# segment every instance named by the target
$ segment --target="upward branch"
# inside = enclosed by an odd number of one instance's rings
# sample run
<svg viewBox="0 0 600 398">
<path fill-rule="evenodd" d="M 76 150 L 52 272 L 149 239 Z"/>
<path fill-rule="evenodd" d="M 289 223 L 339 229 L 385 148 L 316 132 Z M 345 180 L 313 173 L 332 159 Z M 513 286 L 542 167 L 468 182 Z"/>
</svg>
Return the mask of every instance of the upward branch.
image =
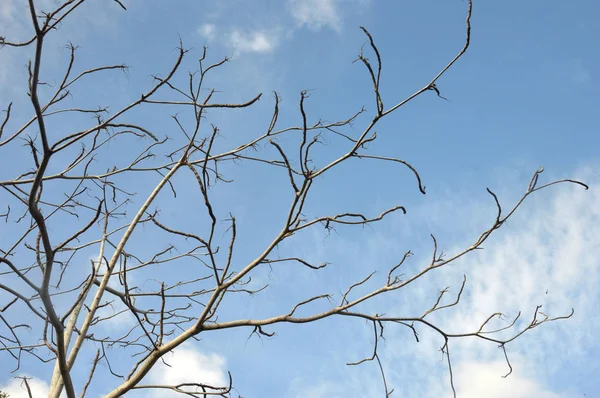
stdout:
<svg viewBox="0 0 600 398">
<path fill-rule="evenodd" d="M 33 37 L 22 42 L 3 38 L 1 45 L 33 49 L 28 78 L 31 113 L 20 126 L 13 126 L 24 107 L 9 102 L 0 121 L 0 151 L 7 152 L 23 142 L 28 157 L 11 165 L 0 183 L 2 199 L 1 222 L 11 226 L 9 236 L 0 243 L 0 287 L 10 299 L 0 306 L 0 325 L 9 332 L 0 334 L 0 354 L 7 353 L 19 368 L 24 354 L 55 365 L 49 397 L 75 396 L 74 384 L 82 389 L 81 394 L 94 393 L 94 374 L 103 371 L 119 379 L 106 397 L 120 397 L 136 389 L 168 391 L 190 396 L 231 396 L 233 381 L 231 374 L 222 387 L 196 379 L 180 384 L 142 384 L 145 377 L 169 352 L 207 332 L 245 327 L 250 336 L 272 337 L 277 325 L 309 323 L 340 316 L 369 323 L 375 339 L 364 358 L 347 362 L 352 366 L 370 363 L 378 367 L 386 398 L 393 392 L 379 344 L 387 325 L 402 325 L 419 341 L 418 327 L 425 327 L 439 334 L 450 377 L 450 389 L 455 393 L 450 345 L 455 338 L 472 338 L 500 345 L 510 368 L 506 346 L 539 325 L 571 317 L 572 313 L 551 317 L 536 307 L 532 320 L 523 326 L 516 318 L 505 328 L 492 328 L 492 321 L 502 315 L 495 311 L 476 328 L 449 333 L 436 322 L 434 314 L 459 306 L 467 281 L 466 273 L 456 290 L 441 286 L 418 315 L 365 310 L 435 271 L 480 248 L 505 223 L 531 194 L 559 183 L 588 186 L 570 178 L 539 185 L 542 169 L 536 171 L 520 199 L 506 211 L 494 191 L 487 189 L 497 209 L 488 226 L 473 237 L 471 244 L 446 255 L 434 234 L 432 254 L 420 266 L 407 268 L 411 250 L 383 269 L 365 271 L 336 294 L 328 289 L 306 293 L 300 277 L 284 287 L 307 295 L 267 315 L 253 316 L 224 306 L 236 295 L 263 297 L 279 301 L 262 273 L 301 268 L 308 272 L 325 273 L 329 263 L 287 252 L 308 229 L 325 228 L 325 234 L 341 229 L 370 226 L 411 211 L 404 202 L 380 207 L 375 199 L 366 212 L 355 208 L 338 208 L 326 212 L 313 188 L 339 177 L 333 170 L 343 163 L 360 169 L 368 161 L 383 167 L 406 168 L 420 194 L 427 191 L 417 167 L 400 155 L 371 153 L 379 137 L 389 134 L 379 122 L 425 92 L 443 98 L 439 80 L 467 52 L 471 39 L 472 0 L 466 1 L 466 40 L 422 87 L 405 98 L 384 98 L 382 86 L 392 69 L 384 69 L 385 53 L 367 27 L 360 27 L 366 38 L 356 60 L 373 90 L 366 98 L 374 107 L 368 119 L 364 107 L 334 122 L 312 118 L 307 91 L 302 91 L 295 105 L 298 124 L 282 125 L 280 96 L 275 92 L 272 110 L 259 128 L 248 122 L 231 142 L 227 129 L 215 122 L 224 114 L 255 106 L 262 97 L 261 93 L 236 103 L 221 99 L 219 90 L 207 86 L 211 74 L 223 70 L 227 57 L 208 64 L 208 49 L 201 49 L 196 70 L 182 75 L 180 70 L 189 53 L 180 41 L 176 57 L 164 75 L 152 77 L 151 87 L 125 106 L 85 105 L 78 95 L 89 84 L 104 84 L 103 74 L 129 70 L 125 64 L 107 64 L 79 70 L 77 46 L 69 44 L 64 68 L 52 86 L 44 84 L 43 52 L 47 38 L 85 1 L 63 0 L 50 12 L 36 11 L 34 0 L 28 0 Z M 252 191 L 226 190 L 242 178 L 249 178 L 247 188 L 263 177 L 267 181 L 257 200 L 245 202 Z M 280 193 L 285 207 L 270 229 L 264 224 L 278 214 L 279 205 L 267 194 Z M 4 313 L 26 311 L 30 324 L 13 323 Z M 272 234 L 259 246 L 242 241 L 255 233 Z M 123 330 L 101 326 L 114 322 L 126 326 Z M 240 173 L 239 164 L 258 167 Z M 126 2 L 116 0 L 112 4 L 125 10 Z M 86 367 L 85 378 L 71 380 Z M 4 277 L 18 279 L 18 284 L 4 282 Z M 501 332 L 513 331 L 509 338 L 499 338 Z M 365 189 L 357 182 L 352 195 Z M 155 121 L 165 114 L 169 125 Z M 340 145 L 324 146 L 330 138 Z"/>
</svg>

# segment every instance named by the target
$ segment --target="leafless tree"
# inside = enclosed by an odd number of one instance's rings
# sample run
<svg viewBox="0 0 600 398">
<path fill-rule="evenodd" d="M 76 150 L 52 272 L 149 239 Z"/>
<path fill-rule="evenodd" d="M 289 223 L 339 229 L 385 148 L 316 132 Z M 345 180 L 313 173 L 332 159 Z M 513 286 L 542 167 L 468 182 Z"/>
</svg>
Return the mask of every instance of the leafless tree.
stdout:
<svg viewBox="0 0 600 398">
<path fill-rule="evenodd" d="M 241 103 L 215 102 L 215 90 L 206 88 L 206 77 L 221 70 L 228 58 L 210 64 L 206 49 L 199 54 L 199 68 L 181 85 L 179 69 L 188 53 L 181 42 L 169 70 L 153 77 L 153 85 L 136 100 L 119 109 L 63 106 L 67 98 L 77 99 L 77 87 L 85 79 L 127 69 L 126 65 L 105 65 L 78 70 L 75 45 L 68 45 L 70 56 L 65 73 L 49 86 L 50 77 L 44 75 L 44 42 L 67 18 L 75 14 L 85 0 L 65 0 L 55 3 L 53 11 L 41 11 L 32 0 L 27 1 L 34 35 L 21 43 L 2 36 L 1 47 L 17 47 L 32 53 L 28 68 L 28 103 L 4 103 L 0 131 L 0 153 L 8 153 L 13 146 L 27 145 L 31 158 L 18 164 L 19 169 L 0 160 L 13 176 L 0 181 L 2 213 L 10 239 L 0 242 L 0 287 L 8 298 L 0 307 L 2 361 L 12 358 L 18 370 L 25 355 L 55 364 L 50 397 L 85 395 L 99 368 L 115 374 L 115 383 L 107 397 L 118 397 L 132 390 L 165 389 L 191 396 L 231 396 L 234 376 L 227 385 L 209 385 L 198 379 L 182 385 L 144 385 L 142 379 L 168 352 L 206 332 L 242 328 L 253 334 L 269 336 L 276 325 L 317 322 L 329 317 L 348 317 L 372 323 L 375 344 L 369 356 L 349 366 L 372 362 L 380 368 L 386 396 L 393 392 L 386 380 L 378 349 L 386 323 L 409 328 L 418 342 L 417 327 L 431 328 L 443 338 L 443 350 L 454 392 L 450 346 L 451 340 L 470 337 L 499 345 L 506 355 L 506 345 L 541 324 L 570 317 L 573 313 L 552 317 L 542 314 L 537 306 L 525 328 L 516 329 L 518 316 L 504 328 L 491 328 L 490 321 L 502 315 L 495 312 L 476 329 L 450 334 L 429 320 L 432 313 L 458 306 L 467 278 L 454 298 L 446 301 L 446 289 L 433 299 L 430 308 L 418 316 L 361 312 L 360 305 L 378 296 L 389 296 L 427 274 L 439 269 L 476 250 L 534 193 L 557 183 L 585 184 L 572 180 L 538 183 L 543 168 L 535 172 L 521 198 L 505 211 L 494 192 L 487 189 L 498 210 L 494 221 L 463 250 L 444 257 L 433 235 L 431 260 L 414 273 L 404 274 L 403 264 L 411 255 L 410 251 L 382 273 L 357 276 L 355 282 L 339 295 L 324 292 L 296 303 L 283 313 L 264 318 L 219 320 L 221 304 L 232 295 L 269 295 L 269 287 L 250 288 L 249 279 L 261 268 L 296 264 L 318 273 L 329 264 L 314 264 L 302 258 L 278 256 L 277 248 L 303 229 L 369 225 L 406 209 L 401 204 L 370 214 L 347 212 L 310 218 L 303 215 L 314 183 L 339 165 L 357 158 L 407 168 L 414 176 L 416 188 L 425 195 L 425 188 L 415 167 L 401 159 L 370 154 L 367 146 L 378 138 L 374 130 L 378 122 L 420 95 L 433 93 L 440 97 L 439 80 L 467 51 L 471 36 L 472 0 L 466 2 L 466 38 L 458 53 L 416 92 L 406 98 L 382 98 L 382 57 L 370 32 L 362 27 L 367 40 L 356 61 L 362 65 L 373 89 L 370 114 L 364 108 L 337 122 L 311 121 L 305 107 L 309 93 L 299 93 L 300 125 L 282 127 L 278 124 L 280 97 L 275 92 L 273 109 L 263 132 L 240 146 L 228 148 L 220 141 L 219 128 L 208 123 L 209 110 L 233 111 L 254 106 L 262 97 L 261 93 Z M 257 257 L 243 265 L 233 259 L 237 244 L 235 213 L 223 212 L 210 197 L 214 184 L 232 180 L 222 169 L 231 163 L 258 163 L 284 174 L 288 183 L 274 188 L 289 193 L 289 212 L 279 221 L 280 229 Z M 197 211 L 206 215 L 206 224 L 193 230 L 182 230 L 157 209 L 160 195 L 162 207 L 184 182 L 196 184 L 199 197 Z M 170 112 L 175 108 L 181 112 L 171 118 L 178 135 L 169 138 L 140 121 L 140 112 Z M 128 312 L 135 323 L 124 335 L 108 336 L 96 331 L 100 325 Z M 131 360 L 130 372 L 120 379 L 113 370 L 108 347 L 116 347 Z M 340 140 L 345 151 L 329 154 L 332 160 L 323 161 L 316 153 L 325 133 Z M 110 148 L 133 137 L 147 144 L 140 150 L 113 159 Z M 80 115 L 93 115 L 93 124 L 67 132 L 55 122 Z M 143 229 L 147 241 L 176 242 L 165 246 L 148 246 L 139 252 L 127 248 L 132 238 Z M 95 351 L 94 361 L 77 363 L 90 368 L 86 380 L 74 380 L 72 371 L 81 353 Z M 128 182 L 141 177 L 157 180 L 152 190 L 135 195 L 128 190 Z M 18 126 L 10 116 L 16 107 L 33 109 L 30 119 Z M 151 272 L 159 287 L 154 289 L 133 285 L 132 278 L 148 277 Z M 174 264 L 186 264 L 185 279 L 175 280 L 170 270 Z M 98 256 L 83 270 L 79 259 L 92 248 Z M 104 317 L 101 310 L 117 301 L 125 309 Z M 325 311 L 309 310 L 317 300 L 329 303 Z M 350 124 L 363 124 L 358 136 L 347 130 Z M 514 330 L 509 338 L 499 339 L 498 331 Z M 379 277 L 377 289 L 366 288 Z"/>
</svg>

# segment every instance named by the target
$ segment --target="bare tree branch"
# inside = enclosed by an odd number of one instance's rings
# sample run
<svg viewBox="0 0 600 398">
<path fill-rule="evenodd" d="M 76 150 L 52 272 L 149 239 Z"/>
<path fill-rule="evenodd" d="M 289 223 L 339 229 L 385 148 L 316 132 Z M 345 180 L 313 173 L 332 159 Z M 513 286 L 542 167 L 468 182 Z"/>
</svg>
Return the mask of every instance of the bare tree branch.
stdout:
<svg viewBox="0 0 600 398">
<path fill-rule="evenodd" d="M 207 47 L 201 50 L 196 70 L 184 74 L 181 70 L 189 53 L 180 41 L 170 67 L 163 75 L 151 75 L 151 87 L 125 106 L 90 105 L 80 99 L 88 84 L 101 84 L 103 75 L 129 71 L 127 65 L 116 63 L 80 68 L 76 45 L 66 44 L 65 66 L 53 80 L 44 58 L 48 38 L 85 0 L 56 0 L 51 11 L 38 11 L 34 0 L 28 0 L 32 38 L 21 41 L 1 37 L 0 45 L 32 52 L 28 67 L 28 104 L 7 102 L 0 125 L 0 151 L 26 151 L 26 156 L 1 176 L 1 214 L 10 236 L 0 243 L 0 288 L 8 299 L 0 305 L 0 353 L 20 367 L 23 356 L 54 364 L 49 396 L 74 398 L 77 385 L 81 396 L 95 394 L 93 380 L 100 371 L 115 377 L 106 397 L 120 397 L 134 390 L 168 391 L 195 397 L 231 397 L 234 390 L 232 374 L 222 387 L 198 379 L 178 384 L 145 384 L 144 378 L 161 362 L 168 365 L 164 355 L 208 332 L 247 327 L 248 336 L 273 337 L 279 324 L 311 323 L 336 316 L 366 322 L 373 327 L 373 348 L 365 357 L 347 365 L 377 364 L 386 398 L 394 391 L 380 356 L 385 327 L 398 325 L 410 329 L 418 342 L 420 327 L 434 331 L 442 340 L 440 349 L 448 368 L 450 390 L 457 396 L 449 343 L 460 338 L 479 339 L 501 347 L 510 373 L 512 369 L 506 347 L 527 332 L 543 324 L 570 318 L 574 313 L 551 317 L 536 307 L 531 321 L 523 325 L 519 314 L 499 328 L 492 321 L 507 318 L 495 311 L 475 328 L 450 333 L 435 322 L 433 313 L 459 307 L 467 282 L 466 272 L 459 289 L 443 288 L 427 302 L 426 310 L 418 314 L 368 312 L 364 304 L 387 298 L 416 281 L 482 247 L 489 237 L 506 223 L 531 194 L 558 184 L 588 185 L 570 178 L 538 184 L 543 167 L 534 173 L 523 195 L 506 211 L 494 191 L 487 189 L 497 209 L 491 222 L 466 246 L 446 255 L 433 234 L 432 255 L 414 268 L 405 265 L 413 254 L 410 250 L 383 269 L 358 275 L 335 293 L 315 290 L 267 315 L 249 316 L 241 311 L 223 311 L 231 297 L 270 296 L 274 285 L 261 280 L 261 272 L 287 267 L 292 272 L 309 272 L 321 278 L 329 263 L 304 255 L 278 252 L 298 243 L 297 236 L 312 228 L 338 229 L 375 225 L 392 214 L 411 210 L 398 203 L 366 211 L 344 208 L 316 214 L 312 206 L 320 200 L 313 190 L 337 165 L 376 161 L 379 167 L 406 167 L 416 180 L 419 193 L 427 193 L 416 165 L 394 154 L 371 153 L 379 122 L 421 94 L 432 91 L 443 100 L 439 79 L 466 53 L 471 41 L 472 0 L 466 2 L 465 39 L 457 53 L 421 88 L 404 99 L 392 98 L 394 105 L 386 109 L 381 91 L 383 54 L 368 29 L 361 27 L 367 41 L 357 57 L 373 90 L 375 111 L 365 122 L 366 108 L 349 112 L 340 120 L 313 119 L 308 91 L 303 89 L 295 106 L 300 122 L 281 127 L 281 97 L 274 92 L 274 103 L 258 133 L 231 144 L 213 117 L 215 113 L 229 114 L 255 108 L 262 96 L 261 92 L 236 103 L 220 99 L 221 92 L 207 85 L 211 74 L 223 71 L 227 56 L 209 64 Z M 286 196 L 285 213 L 276 215 L 266 197 L 258 200 L 270 215 L 277 219 L 274 232 L 260 224 L 252 225 L 232 209 L 224 209 L 220 188 L 236 182 L 235 169 L 239 164 L 267 168 L 284 180 L 269 179 L 269 189 Z M 264 230 L 271 234 L 262 247 L 252 247 L 251 258 L 243 248 L 246 235 Z M 183 222 L 170 215 L 169 209 L 183 204 L 190 207 Z M 101 327 L 114 321 L 126 325 L 120 332 Z M 165 116 L 168 126 L 146 119 L 145 115 Z M 246 197 L 239 195 L 233 201 L 244 206 Z M 22 379 L 24 387 L 32 394 L 27 377 Z M 113 0 L 123 11 L 127 9 L 121 0 Z M 117 348 L 124 354 L 117 357 L 109 348 Z M 90 370 L 83 378 L 79 369 L 86 366 Z M 331 137 L 339 146 L 326 147 Z M 32 111 L 18 120 L 24 108 Z"/>
</svg>

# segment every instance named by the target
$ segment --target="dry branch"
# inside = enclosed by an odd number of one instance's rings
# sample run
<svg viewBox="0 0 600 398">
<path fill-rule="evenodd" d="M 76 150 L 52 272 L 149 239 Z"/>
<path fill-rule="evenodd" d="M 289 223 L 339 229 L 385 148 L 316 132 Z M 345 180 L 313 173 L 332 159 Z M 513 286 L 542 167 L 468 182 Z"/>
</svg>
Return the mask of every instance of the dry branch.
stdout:
<svg viewBox="0 0 600 398">
<path fill-rule="evenodd" d="M 301 91 L 298 106 L 301 124 L 280 128 L 280 96 L 275 92 L 273 110 L 262 132 L 234 149 L 221 142 L 218 126 L 208 124 L 209 110 L 235 111 L 253 106 L 262 98 L 260 93 L 242 103 L 214 102 L 216 90 L 206 88 L 207 77 L 228 62 L 227 57 L 207 66 L 207 48 L 202 49 L 197 71 L 188 74 L 183 85 L 178 80 L 182 63 L 188 52 L 181 43 L 166 77 L 153 76 L 152 87 L 132 102 L 112 112 L 109 107 L 62 106 L 63 99 L 76 95 L 83 82 L 100 74 L 127 71 L 127 65 L 101 65 L 78 72 L 76 46 L 68 43 L 69 61 L 53 93 L 44 101 L 38 92 L 45 72 L 42 56 L 46 38 L 85 1 L 57 1 L 52 12 L 37 12 L 34 0 L 28 0 L 34 37 L 20 42 L 1 37 L 0 45 L 33 50 L 28 70 L 28 91 L 33 113 L 21 127 L 12 127 L 13 102 L 7 104 L 0 126 L 0 151 L 7 151 L 23 139 L 32 157 L 10 178 L 0 182 L 1 194 L 12 200 L 0 217 L 15 230 L 0 249 L 0 276 L 19 280 L 19 284 L 0 283 L 0 288 L 10 297 L 0 310 L 0 356 L 6 353 L 19 369 L 24 354 L 55 363 L 50 396 L 58 398 L 63 390 L 68 398 L 76 397 L 76 386 L 83 385 L 80 396 L 88 394 L 102 362 L 117 381 L 106 397 L 118 397 L 137 389 L 169 390 L 188 396 L 231 396 L 233 377 L 226 386 L 214 386 L 196 380 L 176 385 L 141 384 L 143 378 L 171 351 L 205 332 L 246 327 L 259 336 L 275 336 L 262 328 L 285 323 L 309 323 L 336 316 L 366 320 L 373 325 L 374 343 L 372 354 L 349 365 L 377 362 L 386 396 L 393 394 L 378 352 L 386 325 L 399 325 L 409 328 L 418 342 L 417 324 L 437 332 L 444 341 L 441 350 L 447 361 L 451 388 L 455 393 L 449 342 L 459 338 L 478 338 L 501 346 L 511 372 L 506 346 L 536 326 L 573 316 L 548 317 L 536 308 L 532 321 L 522 329 L 516 329 L 520 313 L 508 326 L 489 330 L 488 323 L 502 314 L 494 313 L 475 330 L 450 334 L 431 321 L 430 314 L 458 306 L 467 282 L 466 274 L 453 300 L 447 303 L 448 288 L 442 289 L 427 310 L 418 316 L 372 314 L 360 311 L 360 305 L 378 296 L 386 296 L 482 247 L 489 237 L 507 221 L 531 194 L 559 183 L 585 184 L 568 178 L 537 186 L 542 169 L 536 171 L 520 199 L 505 213 L 495 192 L 487 189 L 498 210 L 492 223 L 473 239 L 473 244 L 448 256 L 440 252 L 434 235 L 431 259 L 414 272 L 399 274 L 411 251 L 383 272 L 357 276 L 341 295 L 326 292 L 301 299 L 286 310 L 269 317 L 220 320 L 219 313 L 225 298 L 235 294 L 270 294 L 267 283 L 256 289 L 250 282 L 259 269 L 297 263 L 312 272 L 327 267 L 298 256 L 278 256 L 276 250 L 285 240 L 292 240 L 304 230 L 321 225 L 330 231 L 335 225 L 362 226 L 376 223 L 399 211 L 408 212 L 400 203 L 369 215 L 346 210 L 309 219 L 305 214 L 315 183 L 337 165 L 361 159 L 407 168 L 416 178 L 418 191 L 425 195 L 425 187 L 416 167 L 401 158 L 366 153 L 368 144 L 378 139 L 374 129 L 378 122 L 423 93 L 433 91 L 442 99 L 437 83 L 468 49 L 471 37 L 472 0 L 467 3 L 465 42 L 455 56 L 424 86 L 404 99 L 389 98 L 395 105 L 386 109 L 380 92 L 384 60 L 371 33 L 361 26 L 369 44 L 357 56 L 372 84 L 376 112 L 357 136 L 345 131 L 367 112 L 363 108 L 340 121 L 311 123 L 307 109 L 308 91 Z M 283 174 L 288 182 L 274 188 L 289 195 L 288 209 L 269 242 L 251 262 L 237 263 L 238 222 L 232 212 L 222 213 L 213 193 L 216 183 L 231 182 L 221 172 L 223 165 L 239 162 L 256 163 Z M 205 217 L 206 224 L 192 230 L 182 229 L 160 211 L 162 190 L 168 186 L 175 201 L 181 181 L 195 188 L 195 212 Z M 135 120 L 133 109 L 156 113 L 175 107 L 187 116 L 175 115 L 170 119 L 177 136 L 168 138 L 160 129 Z M 95 116 L 86 127 L 59 135 L 49 134 L 50 121 L 80 114 Z M 343 150 L 328 163 L 318 167 L 316 150 L 327 132 L 343 142 Z M 123 335 L 105 335 L 98 327 L 123 315 L 130 315 L 135 321 Z M 119 347 L 132 356 L 127 375 L 120 375 L 104 347 Z M 86 379 L 72 381 L 72 370 L 82 353 L 96 352 Z M 132 243 L 140 229 L 160 237 L 161 244 L 138 251 Z M 112 160 L 109 146 L 126 144 L 129 137 L 139 140 L 141 147 Z M 141 176 L 155 179 L 151 190 L 134 194 L 128 183 Z M 170 270 L 180 262 L 194 270 L 194 275 L 178 281 Z M 99 253 L 83 273 L 77 262 L 91 248 Z M 10 311 L 27 311 L 31 324 L 10 322 Z M 328 304 L 326 310 L 314 311 L 315 302 Z M 510 338 L 498 339 L 497 333 L 512 330 Z M 104 311 L 118 303 L 122 306 L 107 315 Z M 35 137 L 25 135 L 34 126 L 39 131 Z M 145 274 L 147 283 L 137 283 L 136 276 Z M 56 232 L 55 225 L 69 232 L 64 236 Z M 35 339 L 27 338 L 26 328 L 31 328 Z M 113 0 L 119 8 L 126 9 L 121 1 Z M 287 137 L 300 141 L 290 146 Z M 370 62 L 367 51 L 376 56 Z"/>
</svg>

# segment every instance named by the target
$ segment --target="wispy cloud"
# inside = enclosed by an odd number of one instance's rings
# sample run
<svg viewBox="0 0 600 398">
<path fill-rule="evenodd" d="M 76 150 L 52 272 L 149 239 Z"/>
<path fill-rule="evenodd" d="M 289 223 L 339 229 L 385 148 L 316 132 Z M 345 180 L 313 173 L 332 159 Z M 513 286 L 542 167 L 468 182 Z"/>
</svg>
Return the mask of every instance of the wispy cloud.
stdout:
<svg viewBox="0 0 600 398">
<path fill-rule="evenodd" d="M 299 26 L 307 26 L 309 29 L 318 30 L 325 27 L 339 32 L 342 27 L 341 11 L 340 11 L 336 0 L 288 0 L 289 12 Z"/>
<path fill-rule="evenodd" d="M 466 339 L 452 342 L 456 384 L 466 397 L 528 396 L 555 397 L 564 391 L 545 391 L 536 380 L 549 381 L 552 375 L 560 369 L 561 357 L 582 358 L 586 350 L 596 346 L 594 332 L 600 325 L 597 318 L 598 298 L 596 286 L 600 283 L 600 209 L 595 205 L 600 199 L 599 180 L 589 167 L 573 174 L 591 185 L 589 192 L 578 186 L 556 186 L 531 198 L 482 250 L 461 260 L 455 267 L 443 269 L 414 293 L 423 298 L 432 294 L 431 284 L 440 289 L 452 284 L 455 294 L 463 272 L 468 276 L 468 286 L 458 308 L 436 314 L 430 318 L 447 331 L 457 332 L 475 330 L 494 312 L 502 312 L 506 317 L 492 325 L 498 327 L 507 326 L 521 310 L 522 315 L 511 333 L 521 330 L 531 322 L 536 305 L 543 305 L 540 311 L 552 317 L 568 314 L 573 307 L 576 315 L 570 319 L 541 326 L 539 330 L 528 333 L 506 347 L 514 369 L 513 374 L 504 380 L 501 376 L 508 372 L 508 367 L 496 345 Z M 431 356 L 439 349 L 440 342 L 438 338 L 422 339 L 423 343 L 412 347 L 420 352 L 416 357 Z M 473 202 L 467 205 L 479 215 L 486 204 Z M 457 209 L 461 207 L 451 199 L 446 209 Z M 527 357 L 520 361 L 516 353 L 527 351 Z M 477 371 L 486 382 L 475 383 Z M 507 185 L 516 186 L 515 181 L 506 181 Z M 509 332 L 498 336 L 508 337 Z M 457 247 L 448 252 L 457 252 Z M 455 221 L 452 225 L 461 225 Z"/>
<path fill-rule="evenodd" d="M 235 29 L 229 35 L 229 42 L 234 50 L 240 53 L 246 52 L 263 53 L 271 52 L 277 45 L 279 40 L 277 34 L 260 30 L 248 31 L 243 31 Z"/>
<path fill-rule="evenodd" d="M 226 29 L 218 27 L 212 23 L 205 23 L 198 28 L 198 34 L 205 38 L 209 42 L 219 42 L 234 50 L 236 55 L 243 53 L 270 53 L 276 48 L 280 41 L 280 30 L 276 29 L 250 29 L 232 28 Z"/>
<path fill-rule="evenodd" d="M 453 301 L 462 281 L 463 274 L 467 274 L 467 286 L 457 307 L 432 314 L 428 319 L 450 333 L 474 331 L 493 313 L 502 312 L 505 316 L 492 322 L 491 328 L 506 326 L 522 310 L 513 334 L 527 326 L 531 321 L 537 305 L 543 305 L 540 311 L 552 317 L 566 315 L 574 308 L 575 316 L 569 319 L 543 325 L 527 333 L 506 347 L 514 371 L 508 378 L 501 378 L 510 370 L 496 344 L 471 338 L 452 340 L 450 344 L 453 361 L 454 380 L 461 397 L 563 397 L 578 386 L 562 385 L 559 391 L 550 384 L 554 375 L 561 371 L 562 358 L 584 363 L 586 352 L 600 348 L 596 341 L 595 332 L 600 326 L 597 314 L 600 299 L 596 291 L 600 280 L 600 209 L 600 181 L 593 165 L 568 174 L 590 184 L 588 192 L 580 186 L 558 185 L 530 197 L 510 221 L 497 231 L 481 250 L 462 258 L 452 266 L 437 270 L 365 311 L 384 312 L 390 316 L 416 316 L 432 305 L 441 289 L 450 286 L 450 293 L 443 303 Z M 340 238 L 341 242 L 328 245 L 328 253 L 349 264 L 390 264 L 390 254 L 410 250 L 416 253 L 403 269 L 408 275 L 430 260 L 431 241 L 414 240 L 415 235 L 434 233 L 448 257 L 476 240 L 477 232 L 487 227 L 495 219 L 492 197 L 474 198 L 462 189 L 436 195 L 436 204 L 424 204 L 421 209 L 409 208 L 409 214 L 387 228 L 382 224 L 375 227 L 373 239 L 368 242 Z M 442 397 L 451 396 L 446 362 L 440 360 L 441 336 L 424 327 L 418 327 L 420 342 L 416 343 L 411 331 L 391 326 L 386 329 L 386 340 L 381 342 L 381 354 L 388 382 L 402 396 Z M 514 175 L 498 181 L 500 186 L 511 186 L 510 190 L 496 192 L 505 206 L 520 195 L 527 182 Z M 362 247 L 361 253 L 353 260 L 343 254 L 353 247 Z M 543 180 L 548 181 L 553 177 L 544 172 Z"/>
<path fill-rule="evenodd" d="M 348 14 L 348 8 L 360 10 L 371 1 L 369 0 L 349 0 L 345 2 L 343 8 L 340 0 L 289 0 L 282 3 L 283 9 L 277 14 L 268 6 L 270 18 L 265 17 L 265 12 L 261 11 L 261 16 L 248 15 L 248 21 L 252 21 L 252 27 L 246 27 L 246 23 L 238 21 L 235 25 L 231 26 L 226 20 L 222 19 L 225 14 L 222 9 L 217 13 L 211 14 L 207 21 L 197 29 L 197 33 L 208 40 L 233 48 L 236 53 L 269 53 L 273 51 L 284 41 L 292 38 L 297 31 L 304 29 L 315 31 L 326 29 L 339 33 L 343 30 L 344 14 Z M 223 4 L 219 3 L 223 9 Z M 260 9 L 257 5 L 256 10 Z"/>
<path fill-rule="evenodd" d="M 198 28 L 198 33 L 209 41 L 214 39 L 215 38 L 217 29 L 215 25 L 211 23 L 207 23 L 202 25 Z"/>
</svg>

